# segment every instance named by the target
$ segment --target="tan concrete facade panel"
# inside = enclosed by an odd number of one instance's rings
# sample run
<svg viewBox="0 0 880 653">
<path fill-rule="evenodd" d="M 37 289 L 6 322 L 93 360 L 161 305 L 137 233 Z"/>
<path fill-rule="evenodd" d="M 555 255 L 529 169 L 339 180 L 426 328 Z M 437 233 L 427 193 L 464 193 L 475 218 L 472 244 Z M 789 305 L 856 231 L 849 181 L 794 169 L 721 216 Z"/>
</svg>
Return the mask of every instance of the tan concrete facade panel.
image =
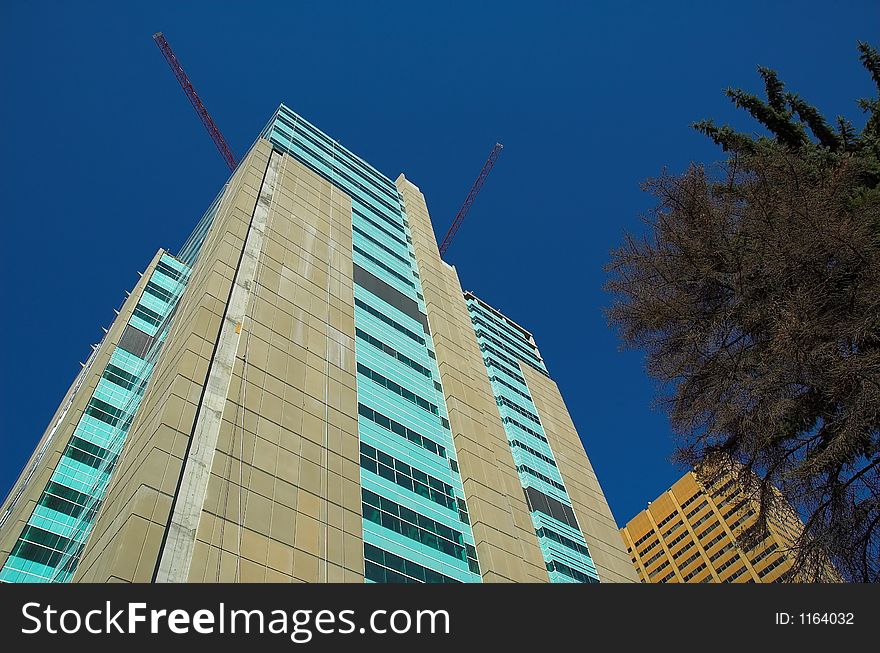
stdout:
<svg viewBox="0 0 880 653">
<path fill-rule="evenodd" d="M 263 177 L 255 206 L 241 251 L 210 364 L 204 392 L 201 396 L 180 479 L 172 504 L 172 509 L 154 578 L 158 582 L 184 582 L 188 579 L 209 482 L 232 380 L 243 329 L 248 329 L 248 309 L 266 236 L 270 210 L 278 187 L 282 156 L 276 152 L 271 152 Z"/>
<path fill-rule="evenodd" d="M 601 582 L 637 582 L 638 578 L 623 544 L 623 540 L 601 487 L 555 382 L 526 364 L 520 364 L 520 370 L 525 379 L 570 499 L 579 524 L 587 543 Z"/>
<path fill-rule="evenodd" d="M 169 333 L 137 415 L 131 427 L 117 467 L 73 581 L 98 582 L 118 581 L 145 582 L 152 580 L 187 448 L 204 387 L 235 270 L 256 202 L 271 148 L 265 143 L 258 143 L 241 163 L 228 184 L 185 291 L 179 302 Z"/>
<path fill-rule="evenodd" d="M 355 371 L 350 198 L 290 157 L 284 157 L 267 227 L 266 237 L 239 347 L 189 575 L 189 581 L 293 582 L 363 582 L 363 553 Z"/>
<path fill-rule="evenodd" d="M 351 214 L 349 198 L 290 157 L 284 156 L 268 219 L 225 405 L 188 574 L 189 581 L 364 581 L 360 506 L 351 249 Z M 231 180 L 181 303 L 155 374 L 129 438 L 123 460 L 81 564 L 77 580 L 151 580 L 171 506 L 230 289 L 272 147 L 260 139 Z"/>
<path fill-rule="evenodd" d="M 420 271 L 427 312 L 475 540 L 482 575 L 484 582 L 548 582 L 549 579 L 503 427 L 476 338 L 464 300 L 461 286 L 455 270 L 441 261 L 424 197 L 418 188 L 401 175 L 395 182 L 404 199 L 417 262 Z"/>
</svg>

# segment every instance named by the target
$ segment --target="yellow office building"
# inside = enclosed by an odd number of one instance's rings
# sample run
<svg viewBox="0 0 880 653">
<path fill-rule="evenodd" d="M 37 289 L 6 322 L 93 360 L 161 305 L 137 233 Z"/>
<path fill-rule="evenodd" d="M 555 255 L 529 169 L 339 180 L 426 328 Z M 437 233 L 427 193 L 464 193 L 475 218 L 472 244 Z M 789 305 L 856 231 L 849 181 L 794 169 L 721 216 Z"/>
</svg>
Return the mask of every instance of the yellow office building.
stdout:
<svg viewBox="0 0 880 653">
<path fill-rule="evenodd" d="M 758 510 L 755 501 L 741 492 L 739 484 L 731 478 L 723 479 L 705 488 L 693 472 L 689 472 L 620 530 L 641 583 L 770 583 L 786 581 L 794 556 L 790 546 L 803 526 L 792 511 L 791 518 L 769 523 L 769 536 L 747 549 L 736 546 L 736 538 L 755 526 Z"/>
</svg>

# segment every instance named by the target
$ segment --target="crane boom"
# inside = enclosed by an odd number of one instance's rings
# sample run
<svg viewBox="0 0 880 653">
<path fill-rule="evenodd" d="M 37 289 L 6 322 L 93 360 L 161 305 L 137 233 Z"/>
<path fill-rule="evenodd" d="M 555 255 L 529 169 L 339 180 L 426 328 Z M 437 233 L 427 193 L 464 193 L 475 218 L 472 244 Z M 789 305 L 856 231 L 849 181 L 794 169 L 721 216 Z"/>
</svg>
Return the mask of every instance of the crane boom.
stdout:
<svg viewBox="0 0 880 653">
<path fill-rule="evenodd" d="M 212 119 L 183 69 L 163 34 L 159 32 L 154 34 L 153 38 L 172 70 L 174 74 L 193 106 L 201 121 L 205 127 L 230 170 L 234 170 L 237 164 L 235 159 L 221 132 Z"/>
<path fill-rule="evenodd" d="M 489 155 L 479 175 L 458 212 L 443 240 L 439 248 L 439 252 L 442 256 L 448 249 L 455 235 L 473 203 L 498 158 L 503 147 L 501 143 L 496 143 Z"/>
</svg>

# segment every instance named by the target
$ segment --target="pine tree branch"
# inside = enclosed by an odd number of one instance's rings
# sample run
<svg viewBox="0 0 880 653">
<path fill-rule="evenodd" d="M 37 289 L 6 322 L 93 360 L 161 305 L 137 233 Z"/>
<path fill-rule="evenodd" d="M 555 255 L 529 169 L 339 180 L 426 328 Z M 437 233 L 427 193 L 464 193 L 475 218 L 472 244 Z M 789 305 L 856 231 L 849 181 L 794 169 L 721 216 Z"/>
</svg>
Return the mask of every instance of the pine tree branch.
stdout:
<svg viewBox="0 0 880 653">
<path fill-rule="evenodd" d="M 792 110 L 809 128 L 823 146 L 834 152 L 838 151 L 842 148 L 842 144 L 841 140 L 817 109 L 813 106 L 808 104 L 796 94 L 787 94 L 787 101 Z"/>
</svg>

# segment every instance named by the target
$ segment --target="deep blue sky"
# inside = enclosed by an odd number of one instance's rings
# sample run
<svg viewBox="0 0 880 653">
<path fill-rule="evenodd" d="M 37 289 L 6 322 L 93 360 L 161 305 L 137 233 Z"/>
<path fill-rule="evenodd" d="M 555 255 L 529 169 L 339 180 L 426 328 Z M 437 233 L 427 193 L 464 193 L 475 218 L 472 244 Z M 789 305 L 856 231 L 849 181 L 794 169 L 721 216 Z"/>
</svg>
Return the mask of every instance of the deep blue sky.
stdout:
<svg viewBox="0 0 880 653">
<path fill-rule="evenodd" d="M 185 3 L 47 3 L 3 1 L 0 7 L 0 166 L 2 351 L 0 493 L 6 495 L 74 375 L 156 248 L 177 249 L 229 174 L 150 36 L 163 30 L 235 153 L 241 157 L 282 100 L 392 178 L 402 171 L 425 192 L 438 235 L 442 236 L 496 139 L 506 149 L 446 258 L 457 267 L 464 286 L 533 331 L 553 377 L 559 384 L 618 522 L 624 523 L 682 474 L 667 461 L 673 447 L 667 418 L 652 407 L 654 391 L 639 352 L 622 352 L 604 320 L 603 265 L 625 229 L 640 230 L 639 215 L 652 204 L 638 184 L 664 167 L 682 172 L 690 161 L 717 161 L 721 153 L 688 125 L 707 116 L 753 129 L 720 92 L 728 85 L 760 90 L 756 65 L 774 67 L 788 84 L 831 116 L 841 113 L 860 119 L 854 98 L 871 93 L 870 79 L 857 61 L 856 41 L 880 34 L 880 5 L 875 2 L 821 3 L 707 2 L 453 3 L 371 2 Z"/>
</svg>

